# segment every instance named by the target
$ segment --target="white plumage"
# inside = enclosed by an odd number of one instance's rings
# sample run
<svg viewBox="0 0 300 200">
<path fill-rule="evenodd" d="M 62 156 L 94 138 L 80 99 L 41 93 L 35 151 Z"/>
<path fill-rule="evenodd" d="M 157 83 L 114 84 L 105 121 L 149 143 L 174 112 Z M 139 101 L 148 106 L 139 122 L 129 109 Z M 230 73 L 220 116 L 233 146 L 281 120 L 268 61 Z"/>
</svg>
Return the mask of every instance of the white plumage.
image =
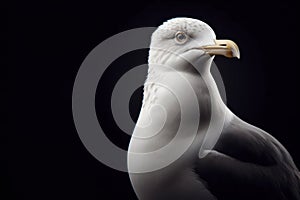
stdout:
<svg viewBox="0 0 300 200">
<path fill-rule="evenodd" d="M 152 35 L 149 57 L 149 67 L 148 74 L 144 87 L 143 103 L 137 124 L 129 146 L 128 161 L 128 167 L 131 181 L 138 198 L 142 200 L 173 199 L 292 199 L 300 199 L 299 172 L 288 152 L 276 139 L 260 129 L 246 123 L 233 114 L 222 101 L 215 82 L 210 72 L 210 68 L 214 55 L 224 55 L 228 57 L 239 57 L 238 47 L 231 42 L 217 41 L 215 34 L 209 26 L 201 21 L 189 18 L 175 18 L 164 23 Z"/>
</svg>

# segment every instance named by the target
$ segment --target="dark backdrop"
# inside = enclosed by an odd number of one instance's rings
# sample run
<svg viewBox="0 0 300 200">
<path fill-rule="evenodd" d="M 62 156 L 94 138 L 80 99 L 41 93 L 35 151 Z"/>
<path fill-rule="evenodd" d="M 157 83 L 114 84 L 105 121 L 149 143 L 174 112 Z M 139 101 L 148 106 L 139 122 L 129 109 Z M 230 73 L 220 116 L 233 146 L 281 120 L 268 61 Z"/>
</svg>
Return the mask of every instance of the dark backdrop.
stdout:
<svg viewBox="0 0 300 200">
<path fill-rule="evenodd" d="M 3 106 L 9 109 L 9 128 L 3 138 L 5 150 L 1 165 L 5 167 L 1 188 L 10 198 L 25 199 L 75 199 L 136 199 L 127 174 L 106 167 L 90 155 L 81 142 L 74 127 L 71 105 L 72 86 L 77 72 L 83 60 L 94 47 L 107 38 L 122 31 L 132 28 L 148 26 L 157 26 L 167 19 L 178 16 L 185 16 L 200 19 L 208 23 L 215 31 L 218 38 L 232 39 L 239 45 L 241 52 L 241 60 L 219 57 L 215 60 L 223 77 L 227 92 L 228 106 L 241 118 L 267 131 L 277 138 L 290 152 L 296 163 L 300 168 L 299 125 L 298 71 L 299 35 L 296 31 L 298 13 L 295 2 L 289 1 L 272 2 L 254 1 L 181 1 L 180 0 L 165 2 L 160 1 L 136 2 L 125 1 L 69 2 L 40 1 L 34 2 L 23 1 L 12 3 L 9 9 L 9 72 L 7 82 L 11 106 Z M 115 143 L 126 150 L 130 137 L 121 132 L 113 121 L 109 108 L 110 93 L 115 83 L 121 75 L 133 67 L 147 61 L 147 49 L 129 53 L 116 60 L 105 73 L 100 82 L 96 97 L 96 106 L 98 117 L 108 136 Z M 132 117 L 136 119 L 141 99 L 141 90 L 137 90 L 131 99 L 130 108 Z"/>
</svg>

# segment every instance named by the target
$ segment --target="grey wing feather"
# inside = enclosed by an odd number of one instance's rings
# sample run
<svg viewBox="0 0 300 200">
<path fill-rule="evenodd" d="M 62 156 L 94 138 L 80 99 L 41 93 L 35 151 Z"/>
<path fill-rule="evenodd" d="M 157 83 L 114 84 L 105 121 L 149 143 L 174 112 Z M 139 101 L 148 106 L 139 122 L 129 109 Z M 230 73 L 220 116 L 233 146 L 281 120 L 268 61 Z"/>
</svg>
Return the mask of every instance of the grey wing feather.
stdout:
<svg viewBox="0 0 300 200">
<path fill-rule="evenodd" d="M 300 200 L 300 174 L 291 157 L 285 148 L 274 138 L 265 132 L 238 119 L 234 119 L 228 128 L 222 134 L 218 142 L 212 151 L 204 158 L 198 160 L 195 169 L 200 179 L 205 181 L 209 190 L 219 199 L 228 199 L 232 200 L 237 199 L 257 199 Z"/>
</svg>

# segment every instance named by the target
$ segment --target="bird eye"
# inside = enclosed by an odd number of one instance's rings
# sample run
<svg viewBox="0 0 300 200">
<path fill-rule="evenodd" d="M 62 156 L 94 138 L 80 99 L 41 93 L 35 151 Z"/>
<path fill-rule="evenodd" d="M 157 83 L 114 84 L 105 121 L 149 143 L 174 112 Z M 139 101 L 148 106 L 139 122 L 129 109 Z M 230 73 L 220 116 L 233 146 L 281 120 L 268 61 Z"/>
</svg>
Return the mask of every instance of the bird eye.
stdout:
<svg viewBox="0 0 300 200">
<path fill-rule="evenodd" d="M 183 32 L 177 32 L 175 35 L 175 39 L 177 43 L 181 44 L 185 43 L 187 39 L 187 35 Z"/>
</svg>

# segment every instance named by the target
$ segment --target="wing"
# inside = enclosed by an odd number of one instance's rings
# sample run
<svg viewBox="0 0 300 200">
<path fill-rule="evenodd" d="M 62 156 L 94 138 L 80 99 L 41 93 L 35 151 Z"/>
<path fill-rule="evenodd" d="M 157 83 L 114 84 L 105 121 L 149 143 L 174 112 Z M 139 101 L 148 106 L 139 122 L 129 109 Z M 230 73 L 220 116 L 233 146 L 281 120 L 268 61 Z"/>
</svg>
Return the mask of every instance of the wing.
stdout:
<svg viewBox="0 0 300 200">
<path fill-rule="evenodd" d="M 205 181 L 209 190 L 219 199 L 228 199 L 232 200 L 239 199 L 278 199 L 300 200 L 300 177 L 299 172 L 287 150 L 273 137 L 261 130 L 244 122 L 237 118 L 235 118 L 222 134 L 214 149 L 205 157 L 197 161 L 195 171 L 201 180 Z"/>
</svg>

